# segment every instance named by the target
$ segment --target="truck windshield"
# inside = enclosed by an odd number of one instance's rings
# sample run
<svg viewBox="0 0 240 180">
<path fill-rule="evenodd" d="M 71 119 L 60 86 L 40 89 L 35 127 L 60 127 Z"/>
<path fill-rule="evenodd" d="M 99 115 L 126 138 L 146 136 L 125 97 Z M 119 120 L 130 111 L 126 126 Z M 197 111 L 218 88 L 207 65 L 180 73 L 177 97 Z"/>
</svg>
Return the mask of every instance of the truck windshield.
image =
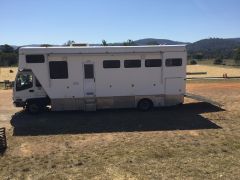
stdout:
<svg viewBox="0 0 240 180">
<path fill-rule="evenodd" d="M 31 74 L 20 74 L 17 76 L 16 83 L 16 91 L 20 91 L 25 89 L 29 89 L 29 88 L 33 87 L 33 78 Z"/>
</svg>

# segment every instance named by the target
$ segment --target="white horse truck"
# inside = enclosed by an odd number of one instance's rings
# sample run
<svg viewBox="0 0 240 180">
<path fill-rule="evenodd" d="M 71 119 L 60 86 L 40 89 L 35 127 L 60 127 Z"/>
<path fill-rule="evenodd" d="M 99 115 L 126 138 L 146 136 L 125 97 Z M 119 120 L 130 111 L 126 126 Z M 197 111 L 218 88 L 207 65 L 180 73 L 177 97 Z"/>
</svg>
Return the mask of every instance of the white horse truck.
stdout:
<svg viewBox="0 0 240 180">
<path fill-rule="evenodd" d="M 146 111 L 153 107 L 172 106 L 182 104 L 184 100 L 186 81 L 185 83 L 186 73 L 187 54 L 185 46 L 179 45 L 169 46 L 165 45 L 157 46 L 114 46 L 96 47 L 92 46 L 84 47 L 24 47 L 19 49 L 19 64 L 18 71 L 14 85 L 13 96 L 14 106 L 26 108 L 29 112 L 34 113 L 40 112 L 45 106 L 51 106 L 51 111 L 77 110 L 90 111 L 94 111 L 98 109 L 115 108 L 137 108 L 141 110 Z"/>
</svg>

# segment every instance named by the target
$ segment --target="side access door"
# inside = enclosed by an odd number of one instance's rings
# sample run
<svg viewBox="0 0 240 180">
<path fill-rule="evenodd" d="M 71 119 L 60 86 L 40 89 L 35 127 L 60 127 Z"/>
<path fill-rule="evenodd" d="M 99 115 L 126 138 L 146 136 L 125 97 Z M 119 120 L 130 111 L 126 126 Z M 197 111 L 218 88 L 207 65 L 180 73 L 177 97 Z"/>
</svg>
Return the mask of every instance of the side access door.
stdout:
<svg viewBox="0 0 240 180">
<path fill-rule="evenodd" d="M 94 63 L 85 63 L 83 64 L 84 74 L 84 93 L 85 97 L 95 97 L 96 93 L 95 75 L 94 70 Z"/>
<path fill-rule="evenodd" d="M 84 94 L 85 98 L 84 106 L 85 111 L 96 111 L 96 87 L 95 78 L 94 63 L 85 63 L 83 64 L 84 74 Z"/>
</svg>

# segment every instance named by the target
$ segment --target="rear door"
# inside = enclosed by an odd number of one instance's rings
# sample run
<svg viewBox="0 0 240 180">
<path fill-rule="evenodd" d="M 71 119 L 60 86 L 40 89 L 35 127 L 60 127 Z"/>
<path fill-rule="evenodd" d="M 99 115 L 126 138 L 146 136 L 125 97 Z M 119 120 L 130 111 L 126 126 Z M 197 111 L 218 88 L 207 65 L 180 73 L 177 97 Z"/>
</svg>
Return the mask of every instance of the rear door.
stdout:
<svg viewBox="0 0 240 180">
<path fill-rule="evenodd" d="M 165 94 L 170 95 L 175 95 L 185 93 L 185 80 L 182 78 L 166 78 L 165 81 Z"/>
<path fill-rule="evenodd" d="M 185 92 L 185 88 L 186 68 L 186 52 L 167 52 L 165 53 L 164 54 L 164 64 L 163 62 L 164 67 L 164 71 L 163 76 L 164 74 L 165 88 L 165 94 L 169 95 L 173 95 L 184 94 Z"/>
</svg>

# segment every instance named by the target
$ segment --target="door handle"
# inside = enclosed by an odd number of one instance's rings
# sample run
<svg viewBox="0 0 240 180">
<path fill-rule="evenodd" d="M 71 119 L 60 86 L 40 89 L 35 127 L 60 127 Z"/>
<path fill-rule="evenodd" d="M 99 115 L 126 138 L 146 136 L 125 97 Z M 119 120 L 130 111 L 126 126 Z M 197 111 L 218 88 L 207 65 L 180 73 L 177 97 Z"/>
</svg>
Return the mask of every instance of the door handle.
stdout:
<svg viewBox="0 0 240 180">
<path fill-rule="evenodd" d="M 29 90 L 29 92 L 34 92 L 34 90 Z"/>
</svg>

